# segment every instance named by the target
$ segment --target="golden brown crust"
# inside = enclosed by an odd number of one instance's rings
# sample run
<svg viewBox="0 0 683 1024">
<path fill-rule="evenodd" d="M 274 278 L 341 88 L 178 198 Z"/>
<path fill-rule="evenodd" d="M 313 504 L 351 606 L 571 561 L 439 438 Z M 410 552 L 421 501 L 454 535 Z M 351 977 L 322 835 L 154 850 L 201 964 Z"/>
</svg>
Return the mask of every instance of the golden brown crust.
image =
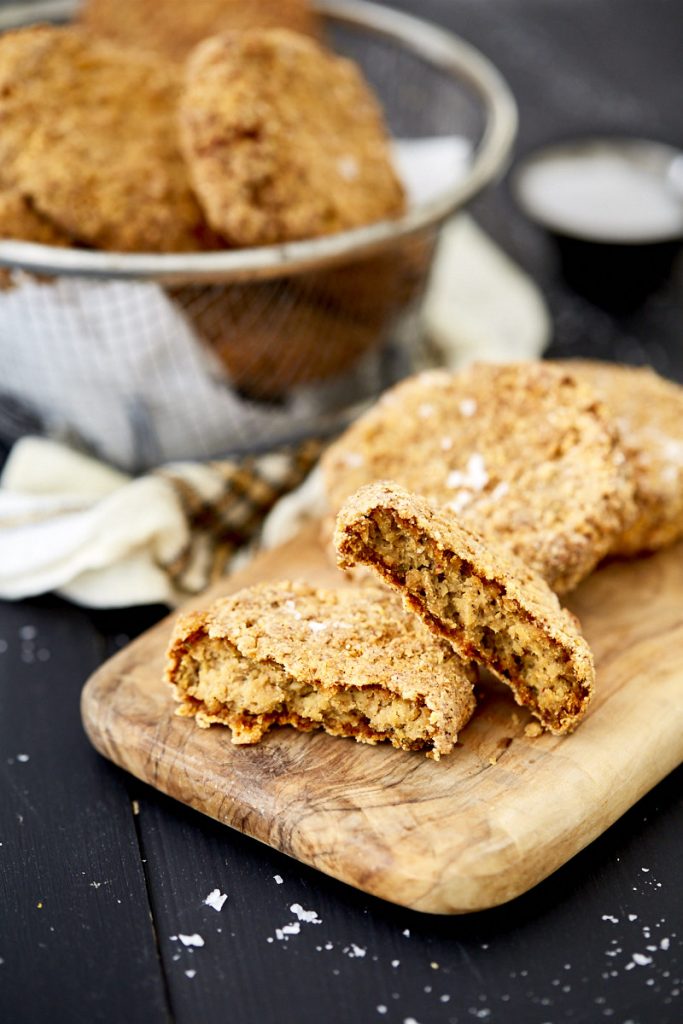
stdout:
<svg viewBox="0 0 683 1024">
<path fill-rule="evenodd" d="M 10 188 L 4 189 L 0 188 L 0 238 L 59 246 L 69 246 L 72 242 L 68 235 L 34 209 L 28 200 L 17 191 Z"/>
<path fill-rule="evenodd" d="M 571 589 L 593 569 L 634 516 L 633 485 L 625 469 L 615 430 L 593 390 L 564 371 L 541 362 L 505 365 L 476 364 L 460 372 L 428 371 L 397 385 L 330 447 L 323 460 L 323 475 L 331 507 L 336 512 L 347 497 L 366 484 L 387 478 L 455 513 L 460 521 L 510 550 L 539 573 L 559 593 Z"/>
<path fill-rule="evenodd" d="M 324 235 L 401 214 L 404 207 L 403 190 L 392 167 L 381 112 L 359 69 L 351 61 L 331 54 L 310 39 L 283 29 L 219 35 L 203 42 L 190 57 L 180 113 L 181 142 L 195 188 L 211 225 L 235 245 L 261 245 Z"/>
<path fill-rule="evenodd" d="M 587 360 L 570 360 L 561 364 L 572 373 L 589 383 L 599 394 L 619 428 L 622 449 L 632 470 L 638 514 L 634 523 L 613 542 L 611 554 L 632 555 L 661 548 L 673 542 L 683 535 L 683 388 L 645 367 L 634 367 Z"/>
<path fill-rule="evenodd" d="M 502 547 L 480 537 L 447 512 L 434 508 L 424 499 L 388 482 L 365 486 L 348 500 L 338 515 L 334 540 L 341 568 L 367 565 L 402 594 L 405 602 L 435 634 L 448 639 L 463 658 L 471 658 L 491 671 L 510 686 L 518 703 L 527 705 L 547 729 L 559 734 L 573 730 L 587 709 L 595 677 L 592 656 L 573 615 L 561 607 L 558 599 L 541 578 Z"/>
<path fill-rule="evenodd" d="M 0 36 L 0 164 L 4 181 L 28 199 L 33 207 L 67 234 L 96 248 L 126 251 L 190 251 L 216 245 L 192 192 L 176 139 L 176 106 L 180 79 L 173 65 L 151 55 L 134 53 L 92 38 L 80 29 L 36 26 Z"/>
<path fill-rule="evenodd" d="M 92 33 L 122 45 L 153 51 L 176 61 L 182 61 L 197 44 L 207 37 L 227 31 L 261 28 L 286 27 L 296 31 L 314 36 L 319 33 L 318 19 L 307 0 L 89 0 L 88 0 L 80 10 L 79 21 Z"/>
<path fill-rule="evenodd" d="M 362 742 L 388 740 L 401 749 L 428 748 L 436 757 L 452 750 L 459 730 L 469 720 L 474 708 L 472 672 L 447 643 L 433 638 L 416 617 L 404 611 L 399 601 L 385 589 L 367 587 L 359 590 L 318 590 L 304 583 L 281 582 L 253 587 L 214 604 L 207 612 L 179 619 L 169 649 L 167 677 L 183 704 L 181 713 L 198 717 L 199 725 L 225 721 L 233 730 L 235 742 L 255 742 L 274 723 L 325 729 L 335 735 L 353 735 Z"/>
</svg>

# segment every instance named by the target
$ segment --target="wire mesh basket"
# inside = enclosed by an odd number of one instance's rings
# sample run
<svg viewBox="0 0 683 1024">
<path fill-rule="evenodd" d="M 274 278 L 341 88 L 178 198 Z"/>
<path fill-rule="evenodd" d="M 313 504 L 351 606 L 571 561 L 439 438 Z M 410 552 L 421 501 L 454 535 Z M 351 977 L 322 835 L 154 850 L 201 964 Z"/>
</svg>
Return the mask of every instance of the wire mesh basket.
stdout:
<svg viewBox="0 0 683 1024">
<path fill-rule="evenodd" d="M 217 457 L 250 452 L 339 428 L 354 407 L 409 371 L 420 340 L 419 309 L 441 223 L 502 171 L 516 125 L 514 102 L 496 70 L 465 42 L 422 21 L 360 0 L 318 3 L 331 47 L 357 61 L 382 102 L 393 138 L 410 142 L 415 162 L 407 212 L 399 219 L 313 240 L 249 249 L 191 254 L 118 254 L 0 240 L 4 285 L 0 293 L 0 434 L 6 441 L 31 431 L 62 438 L 135 473 L 168 460 Z M 67 21 L 77 5 L 56 0 L 0 11 L 0 30 L 40 20 Z M 425 176 L 424 146 L 440 140 L 451 155 L 432 189 L 420 187 Z M 460 143 L 460 162 L 453 160 L 453 142 Z"/>
</svg>

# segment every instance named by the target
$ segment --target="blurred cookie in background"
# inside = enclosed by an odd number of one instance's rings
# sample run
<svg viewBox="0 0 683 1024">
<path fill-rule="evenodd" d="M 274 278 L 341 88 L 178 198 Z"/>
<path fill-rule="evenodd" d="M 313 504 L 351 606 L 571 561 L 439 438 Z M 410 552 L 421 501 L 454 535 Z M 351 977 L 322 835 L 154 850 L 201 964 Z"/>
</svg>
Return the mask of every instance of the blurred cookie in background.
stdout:
<svg viewBox="0 0 683 1024">
<path fill-rule="evenodd" d="M 254 28 L 284 27 L 313 36 L 319 35 L 320 29 L 318 18 L 306 0 L 182 0 L 86 0 L 79 13 L 79 22 L 94 34 L 123 45 L 153 51 L 176 61 L 182 61 L 194 46 L 209 36 L 228 31 L 241 31 Z"/>
<path fill-rule="evenodd" d="M 0 188 L 0 240 L 22 241 L 55 246 L 67 247 L 73 244 L 72 239 L 49 220 L 35 211 L 27 199 L 15 190 Z M 0 291 L 5 291 L 13 286 L 13 271 L 0 265 Z"/>
<path fill-rule="evenodd" d="M 320 382 L 343 373 L 381 340 L 387 311 L 380 306 L 344 310 L 323 301 L 311 291 L 289 278 L 276 281 L 223 287 L 190 286 L 173 289 L 171 293 L 198 334 L 223 363 L 235 388 L 246 396 L 258 400 L 281 401 L 291 389 Z"/>
<path fill-rule="evenodd" d="M 318 237 L 401 215 L 405 207 L 404 191 L 393 165 L 380 105 L 354 62 L 331 53 L 307 37 L 282 29 L 227 34 L 204 41 L 189 58 L 180 109 L 181 143 L 194 187 L 211 226 L 235 246 L 255 246 Z"/>
<path fill-rule="evenodd" d="M 79 242 L 105 250 L 163 252 L 195 251 L 216 245 L 190 187 L 187 172 L 176 141 L 176 107 L 180 75 L 173 64 L 152 55 L 135 53 L 90 37 L 80 29 L 36 26 L 0 36 L 0 161 L 4 180 L 28 201 L 33 210 Z"/>
</svg>

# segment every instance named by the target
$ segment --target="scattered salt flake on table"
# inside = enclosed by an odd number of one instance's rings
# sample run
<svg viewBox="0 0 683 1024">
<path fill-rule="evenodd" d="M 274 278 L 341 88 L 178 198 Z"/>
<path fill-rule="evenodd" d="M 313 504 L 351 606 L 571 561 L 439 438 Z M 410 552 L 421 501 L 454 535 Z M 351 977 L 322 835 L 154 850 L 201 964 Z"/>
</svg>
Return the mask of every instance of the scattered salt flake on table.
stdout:
<svg viewBox="0 0 683 1024">
<path fill-rule="evenodd" d="M 618 919 L 615 915 L 603 914 L 601 919 L 604 921 L 608 921 L 615 924 L 618 923 Z"/>
<path fill-rule="evenodd" d="M 276 936 L 280 941 L 284 940 L 287 941 L 288 936 L 295 935 L 300 933 L 300 923 L 297 921 L 285 925 L 280 928 L 275 928 Z"/>
<path fill-rule="evenodd" d="M 195 969 L 186 969 L 184 973 L 190 979 L 195 977 L 196 973 L 197 973 Z"/>
<path fill-rule="evenodd" d="M 451 998 L 449 994 L 442 994 L 440 997 L 440 1002 L 445 1003 L 449 1002 Z"/>
<path fill-rule="evenodd" d="M 405 1018 L 403 1024 L 418 1024 L 418 1022 L 412 1017 L 407 1017 L 409 1018 Z"/>
<path fill-rule="evenodd" d="M 670 941 L 668 937 L 665 937 L 661 939 L 660 944 L 660 948 L 663 950 L 668 950 L 670 946 Z"/>
<path fill-rule="evenodd" d="M 647 867 L 641 867 L 641 871 L 647 873 L 649 873 L 650 869 Z"/>
<path fill-rule="evenodd" d="M 0 653 L 4 653 L 6 652 L 8 648 L 8 644 L 6 640 L 1 638 L 0 639 Z"/>
<path fill-rule="evenodd" d="M 203 901 L 203 903 L 218 912 L 220 912 L 224 904 L 228 897 L 226 893 L 221 893 L 219 888 L 215 888 L 209 893 Z"/>
<path fill-rule="evenodd" d="M 25 763 L 29 761 L 29 755 L 27 754 L 21 753 L 23 754 L 18 754 L 16 755 L 16 759 L 18 762 Z"/>
<path fill-rule="evenodd" d="M 205 943 L 201 935 L 195 933 L 187 935 L 179 933 L 177 938 L 185 947 L 203 947 Z"/>
<path fill-rule="evenodd" d="M 409 938 L 411 933 L 409 928 L 407 928 L 403 930 L 402 935 L 408 938 Z"/>
<path fill-rule="evenodd" d="M 31 640 L 35 639 L 37 635 L 37 631 L 35 627 L 31 625 L 26 625 L 20 628 L 19 633 L 20 638 L 24 640 Z"/>
<path fill-rule="evenodd" d="M 273 943 L 274 940 L 272 936 L 268 936 L 266 941 L 269 943 Z"/>
<path fill-rule="evenodd" d="M 305 910 L 298 902 L 289 907 L 291 912 L 295 914 L 299 921 L 307 923 L 320 924 L 322 922 L 315 910 Z"/>
<path fill-rule="evenodd" d="M 641 953 L 635 953 L 631 955 L 634 963 L 640 966 L 646 966 L 653 963 L 653 958 Z"/>
<path fill-rule="evenodd" d="M 328 941 L 324 946 L 325 950 L 331 950 L 334 948 L 332 942 Z"/>
<path fill-rule="evenodd" d="M 279 885 L 283 884 L 283 878 L 278 874 L 277 874 L 273 876 L 275 882 Z"/>
<path fill-rule="evenodd" d="M 377 1012 L 382 1015 L 386 1014 L 388 1012 L 387 1007 L 386 1005 L 381 1004 L 376 1007 Z"/>
<path fill-rule="evenodd" d="M 400 964 L 400 960 L 396 959 L 391 961 L 391 965 L 393 968 L 397 968 Z"/>
<path fill-rule="evenodd" d="M 350 947 L 345 947 L 344 951 L 348 956 L 350 958 L 360 958 L 365 957 L 366 953 L 366 948 L 358 946 L 354 943 L 350 943 Z"/>
<path fill-rule="evenodd" d="M 637 920 L 637 915 L 635 914 L 628 914 L 628 920 L 632 922 L 636 920 Z"/>
</svg>

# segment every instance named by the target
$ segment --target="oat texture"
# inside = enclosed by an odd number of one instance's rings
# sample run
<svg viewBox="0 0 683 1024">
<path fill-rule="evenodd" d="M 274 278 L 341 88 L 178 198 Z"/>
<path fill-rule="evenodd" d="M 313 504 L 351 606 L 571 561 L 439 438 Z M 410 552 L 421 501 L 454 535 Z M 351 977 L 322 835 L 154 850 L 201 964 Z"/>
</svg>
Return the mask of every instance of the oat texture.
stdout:
<svg viewBox="0 0 683 1024">
<path fill-rule="evenodd" d="M 135 53 L 89 37 L 80 29 L 36 26 L 0 36 L 0 164 L 3 183 L 25 197 L 36 211 L 79 242 L 103 249 L 129 251 L 192 251 L 215 244 L 193 195 L 176 139 L 176 108 L 180 79 L 174 66 L 152 55 Z"/>
<path fill-rule="evenodd" d="M 472 669 L 442 640 L 433 637 L 416 616 L 404 611 L 399 600 L 385 588 L 318 590 L 304 583 L 284 582 L 253 587 L 215 603 L 207 612 L 188 615 L 178 621 L 169 651 L 167 678 L 174 685 L 180 714 L 193 717 L 200 726 L 220 723 L 230 726 L 234 744 L 257 743 L 272 726 L 288 724 L 305 731 L 320 728 L 333 735 L 355 737 L 358 741 L 372 744 L 385 740 L 404 750 L 424 749 L 436 759 L 452 750 L 459 730 L 468 722 L 474 708 Z"/>
<path fill-rule="evenodd" d="M 353 61 L 333 55 L 309 38 L 285 29 L 226 34 L 204 41 L 189 58 L 180 114 L 181 141 L 195 187 L 211 225 L 233 244 L 246 246 L 274 243 L 328 234 L 401 214 L 404 204 L 402 188 L 392 166 L 380 107 Z"/>
<path fill-rule="evenodd" d="M 573 360 L 562 364 L 571 373 L 588 382 L 599 394 L 617 424 L 621 437 L 621 444 L 633 474 L 637 515 L 634 523 L 614 541 L 611 550 L 614 554 L 631 555 L 664 547 L 683 535 L 683 388 L 663 378 L 649 368 L 618 365 L 593 361 Z"/>
<path fill-rule="evenodd" d="M 93 33 L 125 46 L 154 51 L 175 61 L 182 61 L 194 46 L 209 36 L 231 30 L 258 28 L 285 27 L 315 36 L 319 30 L 318 21 L 307 0 L 87 0 L 80 12 L 80 22 Z"/>
<path fill-rule="evenodd" d="M 507 551 L 458 523 L 455 517 L 395 485 L 378 483 L 366 486 L 348 500 L 338 515 L 335 542 L 341 567 L 367 565 L 402 594 L 405 602 L 436 635 L 448 639 L 463 659 L 474 659 L 510 686 L 517 702 L 528 707 L 546 729 L 561 735 L 576 727 L 588 706 L 594 679 L 593 657 L 575 619 L 560 603 L 544 581 Z"/>
<path fill-rule="evenodd" d="M 613 424 L 593 391 L 566 371 L 541 362 L 504 365 L 477 364 L 459 372 L 429 371 L 407 380 L 385 394 L 378 404 L 356 422 L 327 452 L 322 465 L 326 489 L 333 512 L 361 486 L 377 480 L 392 480 L 454 514 L 460 522 L 503 545 L 538 572 L 557 593 L 571 589 L 595 567 L 635 515 L 632 484 Z"/>
</svg>

